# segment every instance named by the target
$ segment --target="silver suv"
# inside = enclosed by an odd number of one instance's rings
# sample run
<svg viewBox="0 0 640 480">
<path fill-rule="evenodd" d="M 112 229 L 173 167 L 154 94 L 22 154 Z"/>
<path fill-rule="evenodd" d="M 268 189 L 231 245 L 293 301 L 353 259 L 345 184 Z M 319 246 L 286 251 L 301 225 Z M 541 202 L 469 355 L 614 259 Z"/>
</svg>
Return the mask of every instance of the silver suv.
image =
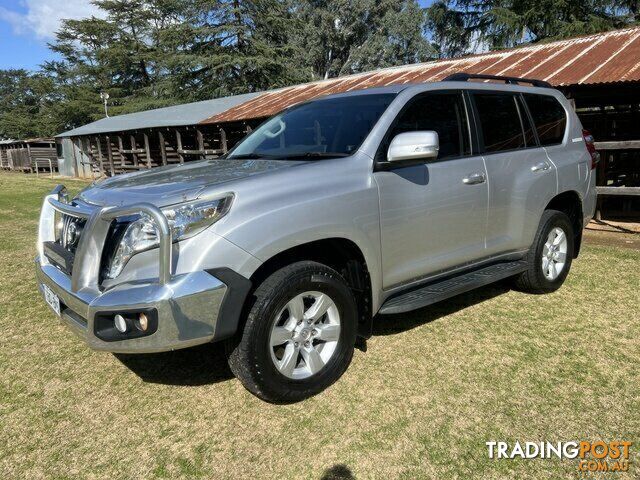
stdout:
<svg viewBox="0 0 640 480">
<path fill-rule="evenodd" d="M 266 121 L 224 157 L 113 177 L 92 185 L 70 200 L 61 185 L 45 198 L 40 219 L 36 269 L 39 288 L 50 307 L 93 349 L 129 353 L 158 352 L 223 340 L 232 371 L 251 392 L 268 402 L 293 402 L 315 395 L 337 380 L 349 366 L 357 339 L 371 336 L 373 316 L 379 322 L 390 321 L 385 315 L 411 311 L 498 280 L 513 278 L 516 288 L 533 293 L 548 293 L 561 287 L 580 248 L 582 231 L 595 209 L 594 143 L 561 93 L 540 82 L 498 77 L 506 83 L 476 81 L 478 76 L 458 75 L 445 82 L 377 88 L 329 96 L 295 106 Z"/>
</svg>

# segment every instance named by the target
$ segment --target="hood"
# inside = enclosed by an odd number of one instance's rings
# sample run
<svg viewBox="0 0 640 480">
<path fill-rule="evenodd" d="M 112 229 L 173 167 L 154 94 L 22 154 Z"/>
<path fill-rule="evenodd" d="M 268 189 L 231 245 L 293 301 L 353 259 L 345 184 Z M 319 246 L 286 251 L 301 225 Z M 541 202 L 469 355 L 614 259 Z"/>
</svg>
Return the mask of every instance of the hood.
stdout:
<svg viewBox="0 0 640 480">
<path fill-rule="evenodd" d="M 231 182 L 304 163 L 297 161 L 265 160 L 231 160 L 221 159 L 192 162 L 184 164 L 162 167 L 113 177 L 93 184 L 80 192 L 79 197 L 82 201 L 99 206 L 122 206 L 134 203 L 145 202 L 161 207 L 196 199 L 201 191 L 205 188 Z"/>
</svg>

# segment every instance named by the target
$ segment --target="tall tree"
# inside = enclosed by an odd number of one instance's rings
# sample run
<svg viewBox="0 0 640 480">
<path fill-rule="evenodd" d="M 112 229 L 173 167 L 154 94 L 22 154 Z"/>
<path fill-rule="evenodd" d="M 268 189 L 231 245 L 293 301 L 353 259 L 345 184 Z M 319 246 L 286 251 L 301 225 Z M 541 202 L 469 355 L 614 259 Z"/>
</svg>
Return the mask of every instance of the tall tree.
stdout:
<svg viewBox="0 0 640 480">
<path fill-rule="evenodd" d="M 171 90 L 163 87 L 167 73 L 161 41 L 163 30 L 173 23 L 181 21 L 178 2 L 171 0 L 94 0 L 95 4 L 105 12 L 104 18 L 93 17 L 79 20 L 65 20 L 50 48 L 61 56 L 62 61 L 45 64 L 45 71 L 57 79 L 66 97 L 71 101 L 80 101 L 79 110 L 94 117 L 101 115 L 101 102 L 99 94 L 103 91 L 109 93 L 114 114 L 163 106 L 177 102 Z M 92 91 L 90 104 L 84 104 Z"/>
<path fill-rule="evenodd" d="M 427 9 L 428 25 L 432 32 L 434 43 L 443 57 L 448 57 L 475 50 L 505 48 L 528 42 L 537 42 L 599 32 L 632 24 L 638 21 L 639 0 L 488 0 L 484 1 L 470 0 L 439 0 Z"/>
<path fill-rule="evenodd" d="M 294 62 L 296 46 L 291 40 L 291 34 L 299 25 L 293 17 L 286 0 L 197 0 L 185 3 L 183 23 L 174 25 L 164 34 L 174 42 L 171 63 L 178 70 L 177 81 L 198 99 L 277 87 L 306 80 Z"/>
<path fill-rule="evenodd" d="M 0 70 L 0 138 L 23 138 L 45 136 L 50 136 L 53 132 L 60 131 L 61 125 L 53 110 L 59 99 L 56 93 L 54 81 L 40 73 L 32 74 L 24 70 L 17 70 Z"/>
<path fill-rule="evenodd" d="M 433 57 L 434 52 L 423 34 L 425 19 L 423 11 L 415 0 L 304 0 L 296 3 L 294 10 L 304 26 L 297 34 L 297 42 L 301 45 L 299 63 L 310 69 L 314 78 L 329 78 L 344 74 L 359 72 L 375 68 L 425 61 Z"/>
</svg>

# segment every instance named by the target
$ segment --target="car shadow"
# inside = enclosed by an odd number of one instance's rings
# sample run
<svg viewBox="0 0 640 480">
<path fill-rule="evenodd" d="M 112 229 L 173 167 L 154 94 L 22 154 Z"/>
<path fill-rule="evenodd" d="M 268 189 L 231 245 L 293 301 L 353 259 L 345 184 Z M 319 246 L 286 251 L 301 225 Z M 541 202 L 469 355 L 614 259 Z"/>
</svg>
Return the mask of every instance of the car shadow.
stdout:
<svg viewBox="0 0 640 480">
<path fill-rule="evenodd" d="M 381 336 L 397 334 L 432 322 L 456 312 L 491 299 L 512 290 L 508 281 L 503 281 L 476 289 L 414 311 L 400 314 L 384 315 L 379 315 L 374 318 L 372 332 L 372 336 Z"/>
<path fill-rule="evenodd" d="M 215 344 L 207 344 L 186 349 L 169 352 L 149 354 L 115 354 L 116 358 L 145 382 L 181 386 L 199 386 L 212 384 L 232 379 L 233 375 L 228 365 L 224 351 L 224 346 L 220 343 Z"/>
<path fill-rule="evenodd" d="M 114 354 L 118 360 L 145 382 L 181 386 L 200 386 L 218 383 L 232 379 L 233 375 L 228 365 L 224 351 L 224 346 L 220 343 L 213 343 L 171 352 L 148 354 Z M 499 282 L 408 313 L 380 316 L 375 317 L 373 325 L 372 336 L 381 336 L 397 334 L 429 323 L 473 305 L 489 300 L 510 290 L 509 282 Z M 335 476 L 344 471 L 338 468 L 335 472 L 328 470 L 329 478 L 350 478 Z M 358 347 L 366 352 L 366 342 Z"/>
<path fill-rule="evenodd" d="M 355 477 L 350 469 L 346 465 L 342 464 L 337 464 L 325 470 L 319 480 L 355 480 Z"/>
</svg>

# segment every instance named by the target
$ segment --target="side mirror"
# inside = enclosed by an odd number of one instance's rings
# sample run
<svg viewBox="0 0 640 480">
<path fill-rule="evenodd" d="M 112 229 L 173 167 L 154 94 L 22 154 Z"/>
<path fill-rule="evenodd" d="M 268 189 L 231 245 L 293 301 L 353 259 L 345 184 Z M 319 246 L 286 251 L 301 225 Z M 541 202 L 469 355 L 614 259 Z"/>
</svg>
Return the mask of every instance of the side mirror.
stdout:
<svg viewBox="0 0 640 480">
<path fill-rule="evenodd" d="M 437 132 L 433 131 L 416 131 L 401 133 L 394 137 L 389 147 L 387 154 L 387 161 L 392 162 L 410 160 L 429 159 L 433 159 L 437 158 L 439 149 L 439 138 Z"/>
</svg>

